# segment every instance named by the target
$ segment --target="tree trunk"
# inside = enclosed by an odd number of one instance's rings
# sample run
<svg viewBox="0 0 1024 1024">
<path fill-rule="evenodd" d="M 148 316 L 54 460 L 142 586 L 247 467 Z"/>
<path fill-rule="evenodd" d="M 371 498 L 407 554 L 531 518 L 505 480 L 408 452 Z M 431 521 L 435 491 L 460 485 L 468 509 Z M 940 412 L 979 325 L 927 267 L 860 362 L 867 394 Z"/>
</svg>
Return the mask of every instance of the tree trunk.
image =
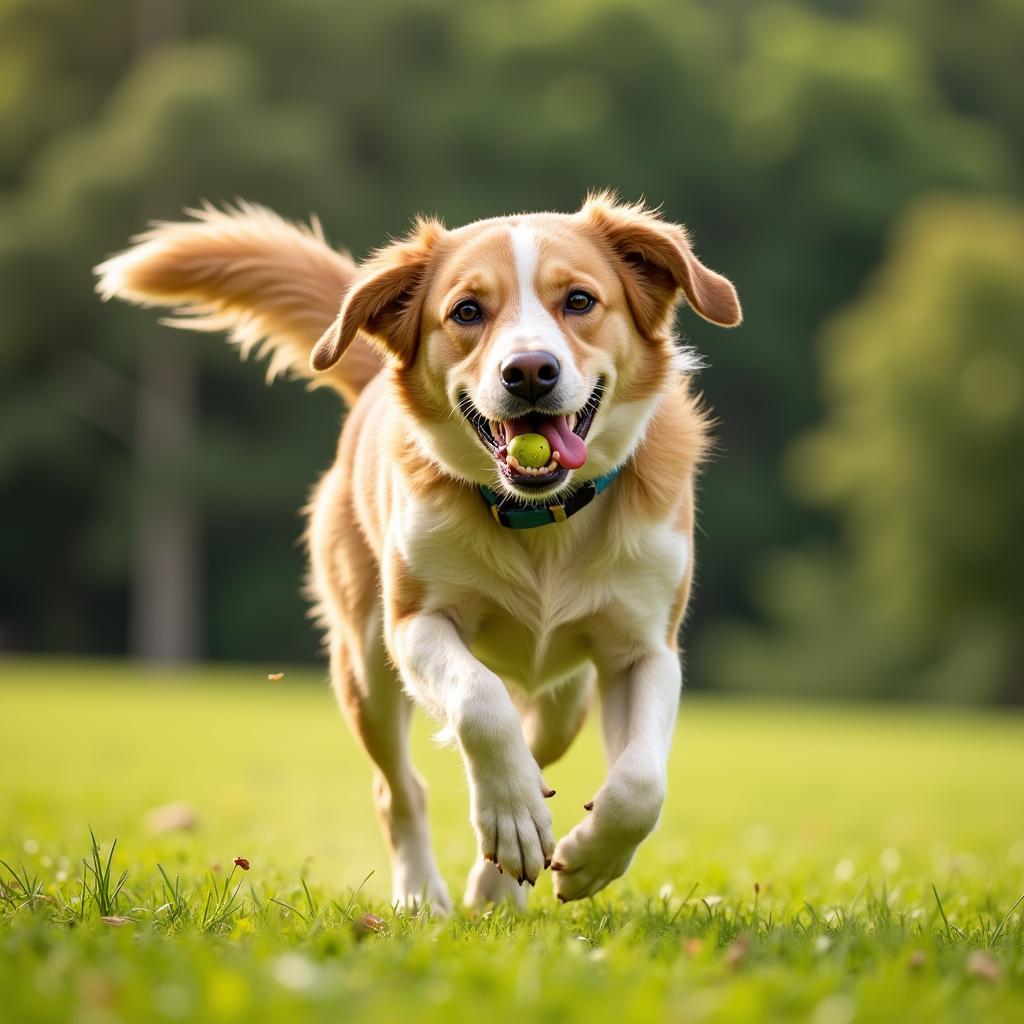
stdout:
<svg viewBox="0 0 1024 1024">
<path fill-rule="evenodd" d="M 200 635 L 201 547 L 197 504 L 182 483 L 181 469 L 191 449 L 197 410 L 195 371 L 191 346 L 178 339 L 168 339 L 165 331 L 153 331 L 153 336 L 139 340 L 134 450 L 136 469 L 135 526 L 131 604 L 131 648 L 134 655 L 143 659 L 178 662 L 197 659 L 201 653 Z M 139 0 L 136 10 L 135 43 L 137 58 L 178 39 L 184 34 L 185 0 Z M 159 204 L 152 205 L 144 214 L 150 217 Z"/>
<path fill-rule="evenodd" d="M 140 340 L 136 412 L 135 449 L 137 468 L 132 609 L 132 651 L 139 658 L 166 661 L 192 660 L 199 657 L 200 534 L 196 503 L 182 483 L 180 469 L 191 447 L 196 408 L 194 366 L 191 352 L 180 340 L 157 336 Z"/>
</svg>

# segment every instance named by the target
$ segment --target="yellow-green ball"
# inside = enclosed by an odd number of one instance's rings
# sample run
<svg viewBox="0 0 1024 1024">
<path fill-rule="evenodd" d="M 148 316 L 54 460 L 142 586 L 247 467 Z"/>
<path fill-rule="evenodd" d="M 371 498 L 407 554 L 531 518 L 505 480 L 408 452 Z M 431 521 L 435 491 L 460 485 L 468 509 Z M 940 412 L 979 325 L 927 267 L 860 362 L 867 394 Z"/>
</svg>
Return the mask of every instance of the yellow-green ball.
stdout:
<svg viewBox="0 0 1024 1024">
<path fill-rule="evenodd" d="M 534 469 L 543 468 L 551 458 L 551 448 L 545 436 L 533 433 L 526 433 L 515 436 L 508 446 L 508 451 L 522 466 Z"/>
</svg>

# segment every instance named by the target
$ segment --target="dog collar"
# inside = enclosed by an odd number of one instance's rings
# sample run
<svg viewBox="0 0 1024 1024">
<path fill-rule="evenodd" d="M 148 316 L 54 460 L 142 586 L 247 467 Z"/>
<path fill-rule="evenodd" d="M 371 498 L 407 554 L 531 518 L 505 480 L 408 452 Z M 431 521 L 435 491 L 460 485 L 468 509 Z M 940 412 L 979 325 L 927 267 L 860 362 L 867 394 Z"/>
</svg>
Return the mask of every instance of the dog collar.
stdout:
<svg viewBox="0 0 1024 1024">
<path fill-rule="evenodd" d="M 608 487 L 619 474 L 621 466 L 593 480 L 586 481 L 564 501 L 558 504 L 545 505 L 541 503 L 525 504 L 508 497 L 500 495 L 485 485 L 478 486 L 495 522 L 504 527 L 515 529 L 528 529 L 563 522 L 591 503 L 595 497 Z M 517 501 L 503 508 L 502 502 Z"/>
</svg>

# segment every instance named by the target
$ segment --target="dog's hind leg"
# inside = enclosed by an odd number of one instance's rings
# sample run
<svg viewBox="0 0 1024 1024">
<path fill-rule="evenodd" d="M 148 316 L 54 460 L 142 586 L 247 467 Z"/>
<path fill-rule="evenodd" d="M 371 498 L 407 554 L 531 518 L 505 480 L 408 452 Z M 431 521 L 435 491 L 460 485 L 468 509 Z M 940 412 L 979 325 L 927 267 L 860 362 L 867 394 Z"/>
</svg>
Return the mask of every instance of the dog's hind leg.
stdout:
<svg viewBox="0 0 1024 1024">
<path fill-rule="evenodd" d="M 391 860 L 394 901 L 411 908 L 427 900 L 436 911 L 448 912 L 452 904 L 434 858 L 427 819 L 425 785 L 413 766 L 407 747 L 412 704 L 401 688 L 399 678 L 388 660 L 377 628 L 368 627 L 365 632 L 366 648 L 360 651 L 361 642 L 332 637 L 331 669 L 334 686 L 347 720 L 375 765 L 373 795 Z"/>
<path fill-rule="evenodd" d="M 475 909 L 482 909 L 490 904 L 499 904 L 507 900 L 512 902 L 519 910 L 526 907 L 526 894 L 523 887 L 511 875 L 504 873 L 492 862 L 478 858 L 468 875 L 464 899 L 465 906 Z"/>
<path fill-rule="evenodd" d="M 533 695 L 514 694 L 514 700 L 518 709 L 525 739 L 535 759 L 542 768 L 561 758 L 577 735 L 586 717 L 595 690 L 596 670 L 588 663 L 582 670 L 555 688 Z"/>
</svg>

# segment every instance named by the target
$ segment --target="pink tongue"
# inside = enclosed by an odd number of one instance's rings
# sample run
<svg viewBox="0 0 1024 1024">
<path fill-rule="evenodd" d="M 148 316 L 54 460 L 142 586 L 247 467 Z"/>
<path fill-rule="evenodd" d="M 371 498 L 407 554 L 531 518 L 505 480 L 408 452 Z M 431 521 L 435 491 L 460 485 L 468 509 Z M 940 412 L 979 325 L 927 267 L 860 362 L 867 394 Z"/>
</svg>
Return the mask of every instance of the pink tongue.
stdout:
<svg viewBox="0 0 1024 1024">
<path fill-rule="evenodd" d="M 547 416 L 540 420 L 536 428 L 532 427 L 528 419 L 524 418 L 505 422 L 506 440 L 510 441 L 515 436 L 535 430 L 546 438 L 553 452 L 558 451 L 560 464 L 569 469 L 576 469 L 584 465 L 588 454 L 585 442 L 571 430 L 566 416 Z"/>
</svg>

